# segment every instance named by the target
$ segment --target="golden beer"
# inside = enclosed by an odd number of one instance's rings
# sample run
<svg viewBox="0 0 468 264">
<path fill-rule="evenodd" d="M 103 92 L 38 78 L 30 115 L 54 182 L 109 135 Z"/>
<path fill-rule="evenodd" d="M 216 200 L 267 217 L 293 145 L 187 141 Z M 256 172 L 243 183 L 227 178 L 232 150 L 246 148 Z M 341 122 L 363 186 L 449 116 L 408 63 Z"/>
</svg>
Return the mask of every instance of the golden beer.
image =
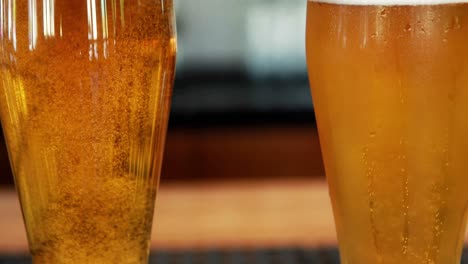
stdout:
<svg viewBox="0 0 468 264">
<path fill-rule="evenodd" d="M 33 262 L 38 264 L 71 263 L 147 263 L 155 197 L 158 185 L 174 74 L 176 44 L 173 5 L 172 0 L 141 0 L 137 1 L 95 0 L 53 0 L 36 1 L 0 0 L 0 115 L 25 221 Z"/>
<path fill-rule="evenodd" d="M 443 3 L 418 1 L 416 6 L 409 0 L 403 2 L 379 1 L 365 1 L 365 5 L 356 0 L 346 1 L 335 3 L 308 2 L 307 21 L 307 59 L 312 92 L 340 247 L 342 263 L 353 264 L 451 264 L 460 263 L 467 212 L 468 195 L 468 3 Z"/>
</svg>

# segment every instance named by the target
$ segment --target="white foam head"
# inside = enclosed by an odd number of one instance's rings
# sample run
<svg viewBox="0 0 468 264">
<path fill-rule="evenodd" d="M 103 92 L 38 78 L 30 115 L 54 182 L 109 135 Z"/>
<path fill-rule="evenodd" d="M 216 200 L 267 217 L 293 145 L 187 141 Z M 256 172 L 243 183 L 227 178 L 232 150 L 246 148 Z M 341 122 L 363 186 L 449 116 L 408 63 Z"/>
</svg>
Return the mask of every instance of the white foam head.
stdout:
<svg viewBox="0 0 468 264">
<path fill-rule="evenodd" d="M 449 4 L 468 3 L 468 0 L 307 0 L 310 2 L 316 2 L 333 4 L 348 5 L 360 5 L 364 6 L 364 5 L 368 6 L 373 5 L 398 6 L 409 5 L 413 6 L 416 5 L 436 5 Z"/>
</svg>

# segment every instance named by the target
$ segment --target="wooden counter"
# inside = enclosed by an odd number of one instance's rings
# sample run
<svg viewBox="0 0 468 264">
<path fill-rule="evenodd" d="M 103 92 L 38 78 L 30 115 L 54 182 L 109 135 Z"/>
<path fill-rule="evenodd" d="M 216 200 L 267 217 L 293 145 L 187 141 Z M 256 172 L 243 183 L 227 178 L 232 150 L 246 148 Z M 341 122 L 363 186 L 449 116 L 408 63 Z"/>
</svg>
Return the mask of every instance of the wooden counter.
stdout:
<svg viewBox="0 0 468 264">
<path fill-rule="evenodd" d="M 214 182 L 199 182 L 162 184 L 158 195 L 152 242 L 153 248 L 175 249 L 212 248 L 303 246 L 307 247 L 332 245 L 336 243 L 332 214 L 325 183 L 319 180 L 298 179 L 286 180 L 238 180 Z M 0 193 L 0 253 L 21 253 L 27 251 L 27 242 L 16 193 L 8 189 L 2 189 Z"/>
<path fill-rule="evenodd" d="M 215 182 L 199 182 L 162 184 L 157 201 L 152 244 L 154 249 L 254 248 L 333 246 L 337 245 L 332 214 L 325 182 L 312 179 L 286 179 L 284 180 L 238 180 Z M 27 251 L 27 243 L 17 197 L 13 191 L 3 189 L 0 193 L 0 253 L 21 253 Z"/>
</svg>

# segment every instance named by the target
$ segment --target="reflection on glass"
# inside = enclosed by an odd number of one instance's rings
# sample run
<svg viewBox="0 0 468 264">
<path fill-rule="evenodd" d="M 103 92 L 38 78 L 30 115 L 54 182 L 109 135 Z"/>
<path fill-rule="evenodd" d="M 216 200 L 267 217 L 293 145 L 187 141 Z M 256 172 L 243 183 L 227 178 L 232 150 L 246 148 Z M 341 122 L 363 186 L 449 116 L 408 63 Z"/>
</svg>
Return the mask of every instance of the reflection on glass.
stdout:
<svg viewBox="0 0 468 264">
<path fill-rule="evenodd" d="M 0 8 L 1 16 L 0 14 L 1 22 L 1 35 L 2 39 L 6 37 L 10 42 L 14 49 L 16 49 L 16 0 L 2 0 L 0 3 Z"/>
<path fill-rule="evenodd" d="M 55 20 L 54 22 L 55 14 L 55 0 L 43 0 L 43 17 L 44 37 L 51 37 L 55 36 Z"/>
<path fill-rule="evenodd" d="M 174 72 L 175 38 L 173 6 L 170 0 L 142 0 L 138 2 L 109 0 L 57 0 L 29 1 L 0 0 L 0 83 L 0 114 L 23 211 L 31 252 L 35 263 L 147 263 L 154 204 L 162 158 Z"/>
<path fill-rule="evenodd" d="M 35 49 L 36 46 L 38 33 L 37 28 L 37 0 L 28 0 L 28 12 L 29 40 L 29 49 L 31 50 Z"/>
</svg>

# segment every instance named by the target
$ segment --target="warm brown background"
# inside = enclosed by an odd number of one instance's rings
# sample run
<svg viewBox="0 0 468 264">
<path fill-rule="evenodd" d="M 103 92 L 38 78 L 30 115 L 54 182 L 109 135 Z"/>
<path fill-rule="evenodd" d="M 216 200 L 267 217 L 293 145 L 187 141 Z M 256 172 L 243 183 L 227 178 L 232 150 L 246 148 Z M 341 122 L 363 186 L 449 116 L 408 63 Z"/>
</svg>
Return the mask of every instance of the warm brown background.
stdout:
<svg viewBox="0 0 468 264">
<path fill-rule="evenodd" d="M 265 125 L 263 126 L 249 126 L 189 128 L 170 128 L 168 134 L 162 176 L 163 181 L 182 180 L 218 180 L 238 178 L 258 178 L 273 179 L 278 178 L 285 179 L 293 177 L 298 178 L 324 176 L 317 133 L 314 126 L 302 125 L 290 125 L 286 126 L 274 125 Z M 5 144 L 0 132 L 0 184 L 13 184 Z"/>
</svg>

